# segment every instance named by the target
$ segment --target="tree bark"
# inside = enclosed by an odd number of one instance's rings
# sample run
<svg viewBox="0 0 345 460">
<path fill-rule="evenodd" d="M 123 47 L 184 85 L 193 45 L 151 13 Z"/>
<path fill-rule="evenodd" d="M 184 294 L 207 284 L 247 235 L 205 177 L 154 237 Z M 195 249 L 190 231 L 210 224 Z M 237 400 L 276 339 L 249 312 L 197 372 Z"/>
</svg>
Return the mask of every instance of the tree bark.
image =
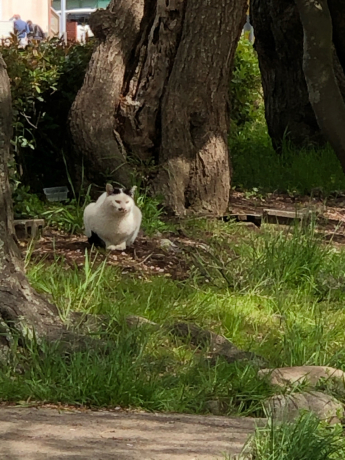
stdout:
<svg viewBox="0 0 345 460">
<path fill-rule="evenodd" d="M 340 64 L 345 73 L 345 2 L 342 0 L 328 0 L 328 7 L 332 18 L 333 30 L 333 41 L 337 54 Z M 341 94 L 345 94 L 343 90 Z"/>
<path fill-rule="evenodd" d="M 251 0 L 251 21 L 255 30 L 255 47 L 258 55 L 262 79 L 265 105 L 265 113 L 269 134 L 276 150 L 280 151 L 284 139 L 288 139 L 296 146 L 314 145 L 321 146 L 325 144 L 326 140 L 318 125 L 314 112 L 309 100 L 309 96 L 303 69 L 303 29 L 295 0 Z M 336 52 L 334 52 L 334 67 L 337 81 L 343 97 L 345 99 L 345 78 L 343 70 L 345 63 L 345 3 L 340 0 L 328 0 L 334 26 L 333 35 Z"/>
<path fill-rule="evenodd" d="M 10 86 L 5 64 L 0 54 L 0 348 L 9 345 L 10 337 L 15 335 L 22 338 L 35 338 L 39 340 L 44 337 L 57 338 L 62 326 L 56 308 L 39 296 L 30 286 L 25 276 L 19 250 L 15 242 L 11 196 L 7 166 L 9 159 L 10 142 L 12 131 L 12 114 Z"/>
<path fill-rule="evenodd" d="M 308 88 L 309 98 L 317 119 L 320 128 L 333 148 L 345 173 L 345 105 L 340 92 L 336 79 L 334 71 L 332 33 L 332 21 L 326 0 L 296 0 L 304 31 L 304 43 L 303 68 Z"/>
<path fill-rule="evenodd" d="M 161 169 L 156 183 L 159 189 L 166 197 L 166 203 L 176 214 L 183 214 L 187 211 L 204 212 L 219 215 L 224 214 L 228 206 L 230 187 L 230 175 L 228 146 L 229 116 L 229 102 L 228 98 L 231 66 L 239 37 L 245 20 L 246 2 L 217 0 L 212 2 L 212 7 L 208 0 L 191 0 L 187 2 L 181 38 L 167 88 L 162 102 L 162 136 L 159 161 Z"/>
<path fill-rule="evenodd" d="M 181 215 L 189 211 L 223 214 L 228 206 L 230 184 L 229 159 L 227 140 L 229 125 L 228 90 L 232 60 L 245 18 L 246 0 L 214 0 L 211 5 L 210 0 L 152 0 L 130 1 L 112 0 L 107 10 L 94 16 L 91 23 L 94 33 L 102 41 L 91 62 L 88 74 L 71 112 L 71 129 L 76 144 L 80 144 L 87 156 L 101 157 L 100 148 L 112 136 L 113 151 L 121 152 L 123 161 L 129 152 L 136 160 L 153 163 L 159 168 L 154 183 L 155 192 L 164 194 L 165 203 L 172 212 Z M 104 165 L 99 162 L 95 166 L 104 174 Z M 93 142 L 91 134 L 97 130 L 97 139 Z M 86 113 L 86 107 L 91 107 L 92 116 Z M 110 22 L 114 25 L 105 27 Z"/>
<path fill-rule="evenodd" d="M 91 16 L 90 25 L 95 35 L 101 41 L 92 56 L 82 89 L 79 92 L 71 109 L 70 126 L 74 149 L 79 155 L 80 160 L 85 160 L 84 165 L 87 174 L 89 182 L 104 183 L 108 180 L 112 179 L 122 185 L 129 186 L 130 176 L 127 164 L 127 153 L 118 134 L 115 130 L 114 123 L 115 107 L 119 104 L 126 71 L 133 57 L 133 50 L 138 39 L 144 12 L 144 0 L 118 0 L 112 1 L 106 10 L 98 10 Z"/>
<path fill-rule="evenodd" d="M 269 134 L 272 140 L 274 148 L 279 151 L 284 139 L 288 139 L 295 145 L 300 147 L 309 144 L 322 145 L 325 141 L 319 128 L 312 108 L 310 103 L 302 65 L 303 51 L 303 30 L 296 5 L 294 0 L 251 0 L 250 8 L 251 18 L 255 35 L 255 46 L 258 56 L 262 79 L 265 108 L 265 113 Z"/>
</svg>

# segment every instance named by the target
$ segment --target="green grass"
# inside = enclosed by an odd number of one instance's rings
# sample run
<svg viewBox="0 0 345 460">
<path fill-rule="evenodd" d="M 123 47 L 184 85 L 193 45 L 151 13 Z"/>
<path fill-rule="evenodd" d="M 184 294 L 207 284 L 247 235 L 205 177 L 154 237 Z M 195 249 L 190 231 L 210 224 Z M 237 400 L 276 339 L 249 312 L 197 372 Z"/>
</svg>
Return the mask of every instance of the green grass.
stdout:
<svg viewBox="0 0 345 460">
<path fill-rule="evenodd" d="M 22 374 L 4 371 L 0 373 L 1 400 L 9 400 L 24 401 L 28 400 L 58 402 L 96 407 L 114 406 L 139 407 L 149 410 L 197 413 L 205 413 L 208 409 L 207 403 L 211 399 L 216 399 L 223 403 L 225 413 L 240 413 L 261 414 L 261 400 L 272 392 L 265 382 L 256 382 L 254 378 L 256 371 L 253 366 L 229 365 L 221 361 L 212 366 L 199 356 L 193 355 L 174 342 L 168 344 L 166 338 L 149 336 L 139 331 L 120 331 L 103 349 L 72 353 L 64 357 L 54 346 L 43 346 L 43 352 L 33 348 L 28 352 L 26 359 L 22 357 L 18 360 Z"/>
<path fill-rule="evenodd" d="M 297 149 L 288 142 L 284 143 L 281 156 L 274 151 L 267 131 L 267 127 L 262 114 L 254 123 L 247 124 L 233 132 L 230 138 L 230 151 L 233 169 L 232 185 L 242 190 L 249 190 L 257 189 L 261 192 L 281 192 L 293 194 L 314 194 L 316 189 L 326 196 L 333 192 L 345 190 L 345 177 L 334 151 L 328 146 L 321 148 L 307 148 Z"/>
<path fill-rule="evenodd" d="M 314 416 L 310 414 L 304 414 L 294 423 L 275 424 L 270 418 L 267 426 L 263 428 L 257 428 L 255 436 L 249 443 L 249 451 L 252 451 L 252 460 L 342 460 L 345 456 L 345 443 L 341 426 L 331 427 L 326 425 L 321 422 Z"/>
<path fill-rule="evenodd" d="M 62 319 L 67 320 L 71 310 L 108 316 L 107 330 L 94 331 L 92 337 L 102 339 L 102 346 L 63 355 L 52 346 L 45 345 L 43 354 L 34 346 L 29 350 L 14 354 L 12 365 L 0 371 L 0 400 L 37 400 L 101 406 L 121 405 L 156 410 L 201 413 L 207 412 L 209 400 L 217 400 L 223 414 L 263 415 L 261 401 L 276 391 L 258 377 L 255 363 L 228 364 L 221 358 L 214 364 L 208 358 L 208 347 L 197 348 L 187 341 L 173 337 L 165 326 L 181 321 L 190 322 L 223 335 L 241 349 L 254 352 L 266 359 L 272 367 L 299 365 L 330 365 L 345 370 L 345 291 L 342 283 L 345 251 L 335 249 L 315 236 L 313 224 L 308 227 L 279 231 L 264 226 L 261 232 L 251 233 L 233 224 L 200 219 L 183 223 L 183 231 L 203 239 L 207 246 L 184 254 L 191 270 L 189 279 L 184 282 L 161 276 L 140 279 L 133 274 L 122 274 L 121 270 L 109 265 L 94 252 L 86 255 L 84 267 L 71 267 L 58 258 L 52 263 L 27 261 L 29 279 L 34 287 L 57 305 Z M 130 330 L 124 319 L 129 315 L 142 316 L 158 324 L 159 328 L 145 327 Z"/>
</svg>

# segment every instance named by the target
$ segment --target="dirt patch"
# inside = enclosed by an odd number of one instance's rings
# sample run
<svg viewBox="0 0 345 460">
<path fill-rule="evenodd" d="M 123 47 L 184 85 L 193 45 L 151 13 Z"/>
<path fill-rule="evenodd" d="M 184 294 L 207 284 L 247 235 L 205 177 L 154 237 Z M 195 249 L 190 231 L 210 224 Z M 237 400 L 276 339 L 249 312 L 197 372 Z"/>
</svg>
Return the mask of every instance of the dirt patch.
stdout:
<svg viewBox="0 0 345 460">
<path fill-rule="evenodd" d="M 202 243 L 190 239 L 185 236 L 169 235 L 162 238 L 139 236 L 135 242 L 134 246 L 123 251 L 115 251 L 109 252 L 93 250 L 92 259 L 97 255 L 97 264 L 106 259 L 108 264 L 120 268 L 123 274 L 130 273 L 135 273 L 140 277 L 159 275 L 173 278 L 179 280 L 187 279 L 189 275 L 189 267 L 185 255 L 185 251 L 189 248 L 198 246 Z M 85 235 L 70 235 L 50 228 L 46 228 L 42 237 L 36 242 L 34 248 L 30 249 L 32 253 L 32 258 L 35 262 L 44 261 L 51 262 L 60 257 L 63 262 L 69 266 L 76 266 L 80 267 L 84 266 L 86 249 L 90 255 L 91 248 Z M 28 249 L 28 241 L 20 241 L 21 248 L 24 254 Z M 172 243 L 171 248 L 166 248 L 164 243 L 168 242 Z"/>
<path fill-rule="evenodd" d="M 234 455 L 239 454 L 250 434 L 254 432 L 255 424 L 264 422 L 258 419 L 174 414 L 145 413 L 116 411 L 89 411 L 24 408 L 1 407 L 0 416 L 0 459 L 5 460 L 41 460 L 45 459 L 56 460 L 65 459 L 74 460 L 212 460 L 224 458 L 224 453 Z"/>
</svg>

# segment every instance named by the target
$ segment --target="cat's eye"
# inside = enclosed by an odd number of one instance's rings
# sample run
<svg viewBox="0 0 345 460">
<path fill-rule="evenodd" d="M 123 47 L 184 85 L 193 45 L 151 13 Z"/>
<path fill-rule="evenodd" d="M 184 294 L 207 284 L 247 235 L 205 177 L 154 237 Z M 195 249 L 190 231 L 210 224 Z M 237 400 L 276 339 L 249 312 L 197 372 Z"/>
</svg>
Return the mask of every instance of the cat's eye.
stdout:
<svg viewBox="0 0 345 460">
<path fill-rule="evenodd" d="M 116 203 L 121 204 L 121 201 L 116 200 L 115 199 Z"/>
<path fill-rule="evenodd" d="M 130 201 L 126 201 L 126 204 L 130 203 L 128 202 Z"/>
</svg>

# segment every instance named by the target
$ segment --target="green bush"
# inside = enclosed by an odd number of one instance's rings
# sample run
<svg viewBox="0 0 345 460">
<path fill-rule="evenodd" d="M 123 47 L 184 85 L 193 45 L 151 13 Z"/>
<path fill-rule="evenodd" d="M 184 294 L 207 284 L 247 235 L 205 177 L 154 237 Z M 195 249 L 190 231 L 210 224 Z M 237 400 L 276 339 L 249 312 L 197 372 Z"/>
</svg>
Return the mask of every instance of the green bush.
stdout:
<svg viewBox="0 0 345 460">
<path fill-rule="evenodd" d="M 69 110 L 77 92 L 81 87 L 85 73 L 93 48 L 92 41 L 85 45 L 76 44 L 65 46 L 63 42 L 57 39 L 53 39 L 39 43 L 35 42 L 24 49 L 19 49 L 16 37 L 12 37 L 0 50 L 6 63 L 11 85 L 11 90 L 13 110 L 13 136 L 12 141 L 20 181 L 27 185 L 36 192 L 42 192 L 42 188 L 57 185 L 62 185 L 63 180 L 67 180 L 65 167 L 61 153 L 66 145 L 67 122 Z"/>
<path fill-rule="evenodd" d="M 42 202 L 36 194 L 30 193 L 30 186 L 17 186 L 12 194 L 14 213 L 14 218 L 16 219 L 37 218 L 41 217 L 45 209 L 44 203 Z"/>
<path fill-rule="evenodd" d="M 233 72 L 230 87 L 231 113 L 231 119 L 238 127 L 247 122 L 252 121 L 256 118 L 262 102 L 261 87 L 261 77 L 258 60 L 252 44 L 248 39 L 242 37 L 239 42 L 236 51 Z"/>
</svg>

